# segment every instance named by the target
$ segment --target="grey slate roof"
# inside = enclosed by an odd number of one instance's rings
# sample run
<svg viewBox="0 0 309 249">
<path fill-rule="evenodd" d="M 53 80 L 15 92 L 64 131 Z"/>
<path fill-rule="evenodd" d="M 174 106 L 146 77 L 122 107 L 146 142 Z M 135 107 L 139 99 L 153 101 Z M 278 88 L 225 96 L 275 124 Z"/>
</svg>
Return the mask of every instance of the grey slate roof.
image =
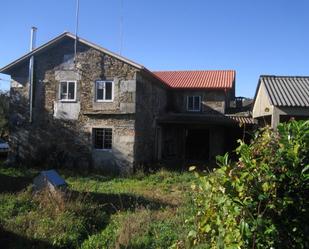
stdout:
<svg viewBox="0 0 309 249">
<path fill-rule="evenodd" d="M 260 76 L 260 83 L 264 83 L 267 92 L 270 100 L 271 104 L 275 106 L 288 107 L 309 107 L 309 76 Z"/>
</svg>

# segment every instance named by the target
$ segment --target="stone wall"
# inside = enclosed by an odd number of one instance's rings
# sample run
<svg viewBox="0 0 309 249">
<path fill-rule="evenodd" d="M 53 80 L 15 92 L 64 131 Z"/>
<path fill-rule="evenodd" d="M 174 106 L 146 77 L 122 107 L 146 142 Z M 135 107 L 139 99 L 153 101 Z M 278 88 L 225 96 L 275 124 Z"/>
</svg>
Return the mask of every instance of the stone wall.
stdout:
<svg viewBox="0 0 309 249">
<path fill-rule="evenodd" d="M 166 112 L 167 108 L 167 90 L 161 82 L 154 78 L 149 76 L 144 73 L 138 73 L 136 81 L 137 81 L 136 90 L 136 111 L 135 134 L 135 163 L 142 166 L 151 163 L 157 159 L 157 125 L 156 121 L 158 117 Z"/>
<path fill-rule="evenodd" d="M 21 65 L 12 72 L 11 76 L 14 81 L 11 86 L 10 120 L 12 152 L 13 157 L 23 163 L 27 162 L 31 164 L 46 164 L 50 167 L 96 167 L 116 172 L 128 172 L 132 171 L 134 159 L 135 92 L 136 84 L 135 76 L 138 69 L 124 62 L 85 45 L 79 44 L 78 49 L 76 69 L 71 56 L 74 52 L 74 40 L 65 37 L 60 43 L 56 44 L 43 52 L 35 56 L 35 81 L 33 115 L 33 123 L 29 124 L 29 98 L 28 63 Z M 113 146 L 112 151 L 101 151 L 93 149 L 92 128 L 113 128 Z M 95 103 L 95 80 L 109 80 L 114 81 L 114 102 Z M 75 80 L 77 84 L 76 102 L 66 103 L 59 101 L 59 83 L 63 80 Z"/>
<path fill-rule="evenodd" d="M 188 112 L 187 109 L 187 96 L 201 96 L 201 112 L 203 113 L 214 114 L 220 113 L 224 114 L 226 109 L 227 96 L 224 91 L 225 90 L 174 90 L 172 93 L 172 100 L 173 98 L 172 105 L 171 110 L 172 110 L 179 113 Z"/>
<path fill-rule="evenodd" d="M 116 115 L 114 114 L 110 115 L 106 115 L 102 116 L 94 115 L 89 116 L 84 124 L 85 124 L 84 128 L 87 133 L 92 134 L 92 128 L 112 128 L 112 137 L 113 143 L 112 150 L 98 150 L 94 148 L 91 148 L 91 154 L 92 160 L 94 167 L 99 168 L 105 172 L 114 173 L 119 174 L 117 173 L 127 174 L 132 173 L 133 169 L 134 159 L 134 154 L 135 132 L 134 128 L 135 120 L 134 115 Z M 89 144 L 93 144 L 91 142 L 92 136 L 89 136 Z"/>
</svg>

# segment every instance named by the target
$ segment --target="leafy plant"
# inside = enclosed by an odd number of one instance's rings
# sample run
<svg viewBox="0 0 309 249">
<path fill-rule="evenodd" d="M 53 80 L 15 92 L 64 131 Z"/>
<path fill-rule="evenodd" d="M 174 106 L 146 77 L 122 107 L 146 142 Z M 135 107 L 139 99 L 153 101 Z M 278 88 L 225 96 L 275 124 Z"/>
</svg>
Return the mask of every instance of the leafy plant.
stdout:
<svg viewBox="0 0 309 249">
<path fill-rule="evenodd" d="M 195 191 L 195 201 L 198 211 L 196 215 L 197 227 L 188 234 L 192 244 L 206 243 L 208 248 L 309 248 L 308 236 L 309 228 L 305 221 L 309 219 L 307 198 L 308 190 L 309 121 L 292 122 L 278 125 L 278 131 L 274 132 L 268 128 L 263 129 L 256 133 L 255 138 L 249 145 L 239 141 L 240 144 L 236 151 L 239 156 L 238 161 L 233 163 L 229 160 L 228 154 L 217 158 L 219 168 L 209 175 L 196 173 L 199 179 L 198 185 L 192 187 Z"/>
<path fill-rule="evenodd" d="M 0 137 L 7 137 L 8 135 L 8 128 L 9 110 L 9 92 L 6 92 L 0 91 Z"/>
</svg>

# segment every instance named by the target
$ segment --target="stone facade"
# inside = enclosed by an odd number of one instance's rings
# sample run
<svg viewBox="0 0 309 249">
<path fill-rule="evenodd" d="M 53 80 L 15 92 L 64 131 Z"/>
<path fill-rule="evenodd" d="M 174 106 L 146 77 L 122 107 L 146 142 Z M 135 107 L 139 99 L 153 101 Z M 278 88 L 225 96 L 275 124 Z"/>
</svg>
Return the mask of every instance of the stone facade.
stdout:
<svg viewBox="0 0 309 249">
<path fill-rule="evenodd" d="M 187 107 L 187 96 L 201 96 L 201 112 L 207 114 L 224 114 L 229 102 L 230 97 L 228 95 L 224 90 L 209 90 L 177 90 L 173 91 L 172 96 L 172 108 L 175 112 L 180 113 L 188 112 Z"/>
<path fill-rule="evenodd" d="M 156 160 L 157 160 L 157 152 L 158 148 L 157 141 L 157 125 L 156 121 L 158 117 L 165 114 L 167 109 L 167 97 L 168 93 L 167 88 L 163 86 L 161 82 L 155 81 L 150 77 L 144 73 L 137 74 L 136 103 L 136 121 L 135 125 L 136 139 L 135 149 L 136 155 L 136 164 L 147 164 Z"/>
<path fill-rule="evenodd" d="M 200 129 L 207 138 L 208 159 L 213 159 L 215 155 L 223 153 L 225 129 L 213 125 L 191 122 L 185 115 L 187 111 L 187 96 L 201 96 L 201 110 L 197 115 L 223 115 L 228 107 L 230 100 L 234 98 L 235 92 L 234 88 L 229 91 L 221 90 L 189 90 L 171 89 L 146 69 L 109 52 L 105 52 L 84 42 L 78 42 L 77 53 L 74 63 L 74 38 L 65 36 L 34 56 L 35 68 L 34 77 L 33 122 L 29 123 L 29 97 L 28 64 L 26 59 L 9 70 L 12 80 L 10 93 L 11 97 L 10 135 L 12 152 L 12 158 L 27 164 L 53 167 L 63 167 L 96 168 L 109 172 L 124 174 L 131 173 L 135 167 L 146 166 L 158 160 L 171 157 L 185 160 L 188 132 L 194 133 L 194 129 Z M 94 149 L 94 130 L 100 128 L 111 130 L 112 138 L 112 149 Z M 112 101 L 96 101 L 96 81 L 113 81 Z M 64 81 L 76 82 L 75 99 L 71 101 L 64 101 L 60 99 L 60 84 Z M 180 124 L 163 124 L 158 122 L 159 118 L 173 114 L 182 115 Z"/>
<path fill-rule="evenodd" d="M 35 56 L 35 82 L 33 114 L 33 123 L 29 124 L 29 97 L 28 64 L 24 64 L 12 72 L 11 76 L 14 81 L 11 86 L 11 140 L 13 152 L 19 160 L 35 163 L 57 163 L 61 167 L 94 167 L 109 171 L 125 173 L 132 171 L 134 160 L 135 123 L 136 75 L 138 69 L 122 61 L 83 44 L 79 44 L 75 67 L 72 60 L 66 61 L 65 58 L 69 58 L 73 53 L 74 43 L 73 39 L 67 38 L 43 52 Z M 112 128 L 113 145 L 111 150 L 97 150 L 93 148 L 93 128 Z M 114 82 L 114 97 L 112 102 L 101 103 L 95 101 L 95 84 L 96 80 L 109 80 Z M 76 81 L 76 100 L 72 102 L 64 102 L 59 100 L 59 82 L 67 80 Z"/>
<path fill-rule="evenodd" d="M 235 98 L 235 86 L 231 89 L 173 89 L 169 94 L 169 101 L 167 106 L 168 114 L 160 120 L 158 125 L 160 134 L 158 135 L 160 147 L 157 157 L 168 164 L 181 166 L 199 161 L 215 161 L 216 156 L 222 154 L 226 151 L 231 150 L 227 136 L 228 132 L 232 131 L 238 134 L 240 129 L 236 126 L 231 128 L 229 124 L 221 123 L 215 119 L 225 117 L 226 112 L 230 105 L 230 101 Z M 200 111 L 192 111 L 188 110 L 188 96 L 200 96 Z"/>
</svg>

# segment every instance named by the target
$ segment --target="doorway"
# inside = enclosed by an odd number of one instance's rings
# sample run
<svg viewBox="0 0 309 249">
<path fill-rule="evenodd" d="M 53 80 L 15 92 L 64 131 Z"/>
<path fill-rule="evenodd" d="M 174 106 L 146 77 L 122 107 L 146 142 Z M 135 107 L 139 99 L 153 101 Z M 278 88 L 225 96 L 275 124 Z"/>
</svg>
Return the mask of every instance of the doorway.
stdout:
<svg viewBox="0 0 309 249">
<path fill-rule="evenodd" d="M 186 144 L 185 142 L 186 159 L 192 161 L 205 161 L 209 159 L 209 130 L 207 129 L 187 129 L 186 132 Z"/>
</svg>

